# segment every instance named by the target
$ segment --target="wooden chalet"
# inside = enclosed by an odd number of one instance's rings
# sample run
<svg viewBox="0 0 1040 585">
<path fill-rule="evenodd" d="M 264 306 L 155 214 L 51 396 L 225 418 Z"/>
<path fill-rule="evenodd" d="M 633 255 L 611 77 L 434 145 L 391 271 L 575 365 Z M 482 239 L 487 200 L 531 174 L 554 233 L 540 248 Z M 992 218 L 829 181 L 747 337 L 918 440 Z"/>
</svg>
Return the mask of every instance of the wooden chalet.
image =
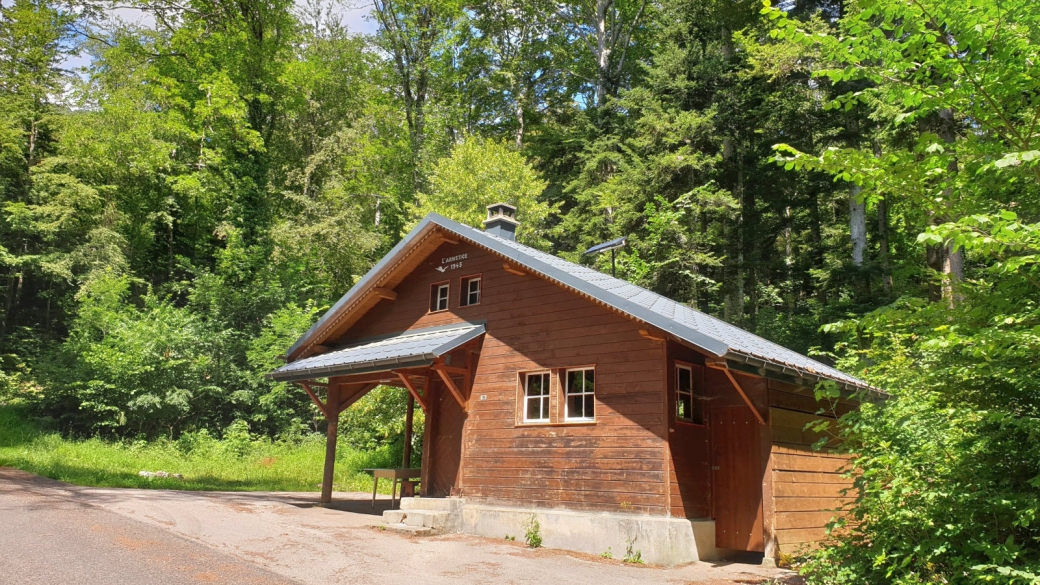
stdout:
<svg viewBox="0 0 1040 585">
<path fill-rule="evenodd" d="M 403 501 L 406 509 L 449 509 L 458 516 L 451 529 L 497 537 L 524 533 L 520 524 L 534 513 L 541 521 L 546 545 L 600 553 L 611 547 L 616 556 L 635 546 L 646 562 L 670 564 L 710 558 L 726 550 L 762 552 L 767 561 L 825 538 L 824 526 L 848 500 L 842 490 L 850 484 L 839 472 L 846 459 L 809 447 L 820 437 L 804 428 L 820 408 L 810 389 L 821 379 L 832 380 L 848 393 L 868 387 L 864 382 L 694 309 L 624 281 L 517 243 L 512 206 L 492 205 L 483 231 L 431 214 L 426 217 L 287 351 L 287 364 L 270 375 L 273 379 L 300 383 L 329 419 L 327 456 L 321 499 L 330 502 L 338 414 L 379 384 L 405 387 L 425 414 L 419 499 Z M 437 497 L 458 500 L 450 509 L 432 505 Z"/>
</svg>

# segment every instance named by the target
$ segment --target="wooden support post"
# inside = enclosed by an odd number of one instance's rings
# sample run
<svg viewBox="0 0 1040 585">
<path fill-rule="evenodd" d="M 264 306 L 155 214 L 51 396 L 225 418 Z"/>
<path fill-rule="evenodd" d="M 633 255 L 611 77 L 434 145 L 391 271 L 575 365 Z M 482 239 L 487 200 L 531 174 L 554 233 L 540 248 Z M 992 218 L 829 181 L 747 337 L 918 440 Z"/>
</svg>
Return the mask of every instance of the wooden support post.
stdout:
<svg viewBox="0 0 1040 585">
<path fill-rule="evenodd" d="M 336 446 L 338 431 L 338 420 L 340 411 L 336 410 L 333 414 L 330 408 L 326 414 L 328 423 L 326 452 L 320 504 L 324 506 L 331 503 L 334 473 Z M 328 388 L 327 404 L 334 405 L 339 405 L 339 384 L 330 384 Z"/>
<path fill-rule="evenodd" d="M 409 394 L 407 402 L 404 433 L 404 440 L 402 462 L 402 468 L 411 468 L 411 447 L 413 431 L 413 422 L 415 402 L 413 395 Z"/>
<path fill-rule="evenodd" d="M 432 440 L 437 414 L 431 410 L 425 410 L 426 416 L 424 425 L 423 446 L 420 465 L 421 469 L 421 496 L 429 496 L 430 472 L 432 468 L 433 460 L 433 451 L 435 447 Z M 437 403 L 433 398 L 433 377 L 428 369 L 425 378 L 424 392 L 426 397 L 430 400 L 431 407 Z"/>
</svg>

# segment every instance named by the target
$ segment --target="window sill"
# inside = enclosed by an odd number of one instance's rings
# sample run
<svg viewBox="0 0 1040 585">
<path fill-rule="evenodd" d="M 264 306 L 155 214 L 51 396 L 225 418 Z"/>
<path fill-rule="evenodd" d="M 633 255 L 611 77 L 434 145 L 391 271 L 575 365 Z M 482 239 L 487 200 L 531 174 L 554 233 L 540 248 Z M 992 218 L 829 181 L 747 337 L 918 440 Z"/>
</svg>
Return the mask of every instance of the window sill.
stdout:
<svg viewBox="0 0 1040 585">
<path fill-rule="evenodd" d="M 694 422 L 690 420 L 680 420 L 678 419 L 673 421 L 674 424 L 680 424 L 680 425 L 696 427 L 701 428 L 707 428 L 707 423 L 700 423 Z"/>
<path fill-rule="evenodd" d="M 548 422 L 538 422 L 534 421 L 515 424 L 513 428 L 526 427 L 557 427 L 580 426 L 593 426 L 597 424 L 597 420 L 589 420 L 585 421 Z"/>
</svg>

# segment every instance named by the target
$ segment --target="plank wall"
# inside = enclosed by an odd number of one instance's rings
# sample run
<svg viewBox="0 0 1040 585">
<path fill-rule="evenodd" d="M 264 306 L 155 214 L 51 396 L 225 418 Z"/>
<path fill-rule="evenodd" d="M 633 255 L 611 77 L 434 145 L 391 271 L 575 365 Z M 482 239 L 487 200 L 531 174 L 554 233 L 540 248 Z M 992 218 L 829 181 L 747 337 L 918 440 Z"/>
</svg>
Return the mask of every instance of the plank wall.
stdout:
<svg viewBox="0 0 1040 585">
<path fill-rule="evenodd" d="M 397 299 L 380 301 L 352 326 L 338 342 L 463 321 L 486 320 L 487 333 L 482 344 L 462 433 L 461 464 L 453 491 L 472 500 L 508 505 L 667 514 L 664 343 L 642 337 L 637 323 L 587 299 L 540 278 L 506 272 L 501 258 L 467 243 L 445 243 L 395 286 Z M 596 423 L 564 424 L 560 370 L 578 366 L 596 366 Z M 519 414 L 519 372 L 553 369 L 552 424 L 523 424 Z M 461 278 L 480 274 L 483 280 L 480 305 L 459 307 Z M 449 311 L 428 313 L 431 284 L 450 281 Z M 429 464 L 436 470 L 438 464 L 435 451 Z M 437 267 L 460 265 L 440 273 Z M 466 257 L 451 263 L 444 260 L 462 255 Z M 435 446 L 439 437 L 429 437 Z"/>
<path fill-rule="evenodd" d="M 805 548 L 811 548 L 826 538 L 826 524 L 848 507 L 852 500 L 852 479 L 844 477 L 843 470 L 850 456 L 833 452 L 816 450 L 811 446 L 822 438 L 829 438 L 829 434 L 804 429 L 807 423 L 826 419 L 834 429 L 835 418 L 814 414 L 821 408 L 808 390 L 770 380 L 770 423 L 773 439 L 770 457 L 773 497 L 773 518 L 772 529 L 778 552 L 782 554 L 793 554 Z M 851 408 L 850 404 L 843 402 L 825 410 L 842 413 Z"/>
</svg>

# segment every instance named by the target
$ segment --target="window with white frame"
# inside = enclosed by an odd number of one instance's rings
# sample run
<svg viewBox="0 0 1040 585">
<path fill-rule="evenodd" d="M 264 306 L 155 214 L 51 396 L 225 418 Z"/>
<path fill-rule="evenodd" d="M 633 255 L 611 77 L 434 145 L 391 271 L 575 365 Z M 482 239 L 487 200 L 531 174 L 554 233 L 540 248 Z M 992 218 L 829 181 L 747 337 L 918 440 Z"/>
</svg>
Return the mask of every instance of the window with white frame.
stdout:
<svg viewBox="0 0 1040 585">
<path fill-rule="evenodd" d="M 676 363 L 675 370 L 676 420 L 699 424 L 703 424 L 703 408 L 695 393 L 695 370 L 690 366 Z"/>
<path fill-rule="evenodd" d="M 433 284 L 431 288 L 430 312 L 444 311 L 448 309 L 449 289 L 449 283 Z"/>
<path fill-rule="evenodd" d="M 581 369 L 570 369 L 566 371 L 566 385 L 565 420 L 594 420 L 595 396 L 595 373 L 594 368 L 583 368 Z"/>
<path fill-rule="evenodd" d="M 550 422 L 550 382 L 551 378 L 548 372 L 530 373 L 524 375 L 524 398 L 525 402 L 524 415 L 524 422 Z"/>
<path fill-rule="evenodd" d="M 479 304 L 481 292 L 481 276 L 470 276 L 462 279 L 460 306 L 467 306 Z"/>
</svg>

